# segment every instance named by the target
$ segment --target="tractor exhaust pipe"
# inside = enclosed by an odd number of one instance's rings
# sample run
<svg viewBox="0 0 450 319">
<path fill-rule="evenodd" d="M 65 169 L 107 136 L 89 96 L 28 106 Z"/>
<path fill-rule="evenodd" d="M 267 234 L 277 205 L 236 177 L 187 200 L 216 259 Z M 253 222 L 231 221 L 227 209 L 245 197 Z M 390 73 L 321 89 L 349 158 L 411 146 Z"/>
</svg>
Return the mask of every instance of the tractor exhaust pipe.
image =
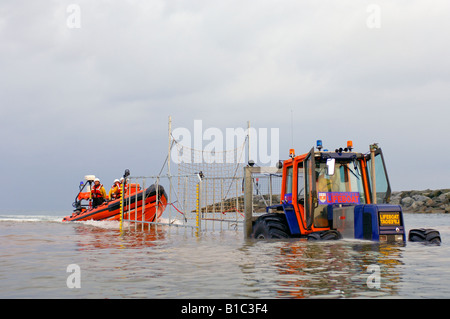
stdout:
<svg viewBox="0 0 450 319">
<path fill-rule="evenodd" d="M 371 170 L 372 190 L 372 204 L 377 204 L 376 182 L 375 165 L 375 152 L 378 148 L 378 147 L 377 143 L 375 143 L 370 145 L 371 161 Z"/>
</svg>

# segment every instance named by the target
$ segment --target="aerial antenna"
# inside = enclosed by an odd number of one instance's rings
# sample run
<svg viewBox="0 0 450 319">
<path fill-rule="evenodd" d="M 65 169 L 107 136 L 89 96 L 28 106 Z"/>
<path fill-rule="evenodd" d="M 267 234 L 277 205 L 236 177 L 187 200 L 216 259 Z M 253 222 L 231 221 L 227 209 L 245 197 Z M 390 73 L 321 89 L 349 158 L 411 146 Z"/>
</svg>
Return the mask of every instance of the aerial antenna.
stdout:
<svg viewBox="0 0 450 319">
<path fill-rule="evenodd" d="M 291 147 L 294 147 L 294 141 L 293 126 L 293 110 L 291 107 Z"/>
</svg>

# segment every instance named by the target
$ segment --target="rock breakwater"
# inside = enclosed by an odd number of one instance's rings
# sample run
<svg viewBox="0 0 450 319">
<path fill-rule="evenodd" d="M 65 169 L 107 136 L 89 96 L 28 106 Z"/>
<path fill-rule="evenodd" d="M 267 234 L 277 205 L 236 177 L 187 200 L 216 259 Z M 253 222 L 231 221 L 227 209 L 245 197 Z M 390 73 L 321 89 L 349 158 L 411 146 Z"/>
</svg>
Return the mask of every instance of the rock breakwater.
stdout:
<svg viewBox="0 0 450 319">
<path fill-rule="evenodd" d="M 450 213 L 450 189 L 444 189 L 432 190 L 429 189 L 425 190 L 420 190 L 402 191 L 392 192 L 390 204 L 401 205 L 404 212 L 425 213 Z"/>
</svg>

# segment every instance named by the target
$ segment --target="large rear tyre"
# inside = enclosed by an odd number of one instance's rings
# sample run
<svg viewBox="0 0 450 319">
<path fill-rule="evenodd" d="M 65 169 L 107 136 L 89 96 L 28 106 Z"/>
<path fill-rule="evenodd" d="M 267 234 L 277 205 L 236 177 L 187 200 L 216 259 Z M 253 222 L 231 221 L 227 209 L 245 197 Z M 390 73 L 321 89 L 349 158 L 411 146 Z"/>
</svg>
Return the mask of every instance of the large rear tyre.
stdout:
<svg viewBox="0 0 450 319">
<path fill-rule="evenodd" d="M 253 231 L 250 238 L 259 239 L 281 239 L 290 238 L 291 235 L 285 214 L 281 213 L 269 213 L 259 217 L 255 222 L 253 226 Z"/>
<path fill-rule="evenodd" d="M 408 237 L 409 241 L 416 242 L 423 242 L 435 244 L 439 244 L 441 243 L 441 239 L 439 231 L 433 229 L 429 229 L 421 228 L 419 229 L 411 229 Z"/>
</svg>

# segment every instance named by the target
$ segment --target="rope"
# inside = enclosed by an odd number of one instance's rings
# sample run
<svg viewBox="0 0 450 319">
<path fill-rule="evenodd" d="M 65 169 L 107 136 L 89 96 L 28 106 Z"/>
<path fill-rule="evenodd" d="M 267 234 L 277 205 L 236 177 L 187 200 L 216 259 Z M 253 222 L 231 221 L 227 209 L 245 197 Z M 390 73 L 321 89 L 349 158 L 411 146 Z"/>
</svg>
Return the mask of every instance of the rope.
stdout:
<svg viewBox="0 0 450 319">
<path fill-rule="evenodd" d="M 174 208 L 175 208 L 175 210 L 184 216 L 185 214 L 177 208 L 174 204 L 175 203 L 167 203 L 170 205 Z"/>
</svg>

